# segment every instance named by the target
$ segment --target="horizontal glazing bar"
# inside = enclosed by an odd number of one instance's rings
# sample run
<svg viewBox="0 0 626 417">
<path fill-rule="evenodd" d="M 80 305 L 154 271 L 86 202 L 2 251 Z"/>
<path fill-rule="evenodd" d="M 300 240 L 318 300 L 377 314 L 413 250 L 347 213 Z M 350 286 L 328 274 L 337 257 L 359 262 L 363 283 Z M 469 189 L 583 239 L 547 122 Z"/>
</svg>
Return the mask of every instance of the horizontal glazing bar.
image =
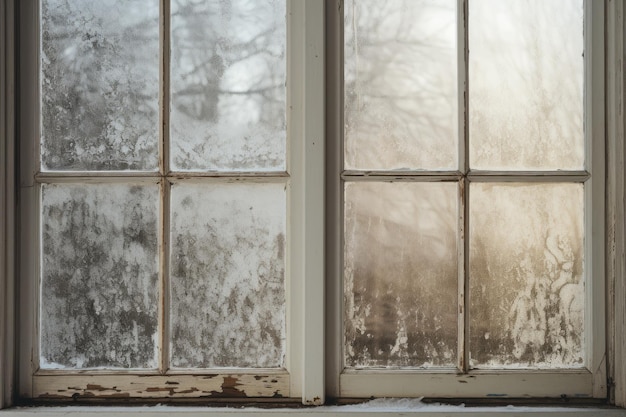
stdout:
<svg viewBox="0 0 626 417">
<path fill-rule="evenodd" d="M 172 183 L 181 181 L 214 179 L 219 180 L 253 181 L 258 180 L 267 181 L 273 179 L 280 181 L 289 178 L 289 174 L 285 172 L 231 172 L 227 173 L 223 172 L 196 173 L 178 172 L 172 172 L 166 175 L 162 175 L 157 172 L 102 172 L 72 172 L 36 173 L 35 178 L 36 182 L 43 183 L 74 183 L 87 182 L 108 183 L 125 182 L 158 183 L 163 177 Z"/>
<path fill-rule="evenodd" d="M 470 181 L 481 182 L 584 182 L 590 178 L 590 173 L 586 171 L 472 171 L 466 175 Z"/>
<path fill-rule="evenodd" d="M 134 369 L 39 369 L 34 376 L 63 376 L 82 375 L 87 376 L 126 375 L 143 376 L 147 377 L 152 376 L 163 376 L 158 370 Z M 250 374 L 259 375 L 282 375 L 289 372 L 283 368 L 181 368 L 174 370 L 168 370 L 164 375 L 246 375 Z"/>
<path fill-rule="evenodd" d="M 444 171 L 438 172 L 433 171 L 427 172 L 418 171 L 409 173 L 407 172 L 363 172 L 345 171 L 340 177 L 345 181 L 408 181 L 425 182 L 448 181 L 458 181 L 464 176 L 459 172 L 448 172 Z"/>
<path fill-rule="evenodd" d="M 118 176 L 102 175 L 95 176 L 91 175 L 61 175 L 35 174 L 35 180 L 37 183 L 48 184 L 60 184 L 67 183 L 76 184 L 87 183 L 92 184 L 121 183 L 154 184 L 158 184 L 162 178 L 159 174 L 153 175 Z"/>
<path fill-rule="evenodd" d="M 457 171 L 344 171 L 341 176 L 342 179 L 348 181 L 419 181 L 423 182 L 434 181 L 457 181 L 464 177 L 475 182 L 584 182 L 590 178 L 590 173 L 586 171 L 470 171 L 467 175 Z"/>
<path fill-rule="evenodd" d="M 158 178 L 162 175 L 156 171 L 114 171 L 110 172 L 106 171 L 55 171 L 53 172 L 39 172 L 35 174 L 35 179 L 40 182 L 46 182 L 50 179 L 61 178 L 141 178 Z"/>
<path fill-rule="evenodd" d="M 362 170 L 344 170 L 341 177 L 371 177 L 390 176 L 394 177 L 399 176 L 447 176 L 451 177 L 455 176 L 460 177 L 463 175 L 460 171 L 448 170 L 390 170 L 386 171 L 380 170 L 370 170 L 366 171 Z"/>
<path fill-rule="evenodd" d="M 283 178 L 290 177 L 288 173 L 284 171 L 262 172 L 221 172 L 174 172 L 169 173 L 166 177 L 171 178 L 183 179 L 190 178 L 273 178 Z"/>
<path fill-rule="evenodd" d="M 287 175 L 277 175 L 275 176 L 197 176 L 167 176 L 166 178 L 171 184 L 186 183 L 232 183 L 237 182 L 256 183 L 254 182 L 263 183 L 283 183 L 288 181 L 290 177 Z"/>
</svg>

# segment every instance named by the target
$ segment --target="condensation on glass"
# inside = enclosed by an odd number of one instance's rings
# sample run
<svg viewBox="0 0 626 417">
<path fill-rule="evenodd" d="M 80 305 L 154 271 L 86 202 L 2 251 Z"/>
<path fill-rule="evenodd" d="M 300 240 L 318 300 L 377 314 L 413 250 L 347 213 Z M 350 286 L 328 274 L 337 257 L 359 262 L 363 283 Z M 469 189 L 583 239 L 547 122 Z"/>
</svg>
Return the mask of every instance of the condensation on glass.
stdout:
<svg viewBox="0 0 626 417">
<path fill-rule="evenodd" d="M 159 0 L 136 1 L 124 0 L 73 1 L 43 0 L 41 8 L 41 113 L 42 119 L 41 170 L 76 171 L 120 170 L 156 170 L 158 166 L 158 146 L 159 38 Z"/>
<path fill-rule="evenodd" d="M 345 79 L 345 169 L 383 170 L 400 169 L 456 169 L 458 158 L 457 97 L 456 0 L 396 0 L 383 2 L 376 0 L 345 0 L 345 33 L 344 51 Z"/>
<path fill-rule="evenodd" d="M 41 208 L 41 245 L 40 367 L 45 369 L 124 368 L 153 368 L 157 367 L 158 243 L 159 190 L 157 185 L 70 184 L 58 185 L 42 185 Z"/>
<path fill-rule="evenodd" d="M 202 1 L 180 0 L 172 3 L 171 34 L 171 168 L 176 171 L 284 171 L 286 164 L 286 0 L 255 1 L 243 0 L 210 0 Z"/>
<path fill-rule="evenodd" d="M 171 253 L 170 260 L 171 282 L 171 364 L 175 368 L 257 367 L 283 367 L 285 351 L 285 268 L 286 200 L 285 183 L 214 184 L 175 184 L 172 188 Z"/>
<path fill-rule="evenodd" d="M 584 71 L 583 44 L 583 0 L 554 1 L 536 0 L 512 1 L 490 0 L 470 0 L 469 5 L 469 107 L 470 163 L 472 169 L 517 170 L 581 170 L 584 164 L 583 94 Z"/>
<path fill-rule="evenodd" d="M 415 368 L 454 367 L 457 362 L 457 290 L 458 282 L 457 251 L 458 183 L 406 183 L 354 182 L 345 185 L 345 280 L 344 284 L 345 310 L 345 366 L 350 367 L 411 367 Z"/>
<path fill-rule="evenodd" d="M 583 228 L 584 218 L 584 185 L 572 183 L 540 184 L 485 183 L 471 184 L 470 193 L 470 351 L 472 368 L 572 368 L 584 366 L 584 248 Z"/>
</svg>

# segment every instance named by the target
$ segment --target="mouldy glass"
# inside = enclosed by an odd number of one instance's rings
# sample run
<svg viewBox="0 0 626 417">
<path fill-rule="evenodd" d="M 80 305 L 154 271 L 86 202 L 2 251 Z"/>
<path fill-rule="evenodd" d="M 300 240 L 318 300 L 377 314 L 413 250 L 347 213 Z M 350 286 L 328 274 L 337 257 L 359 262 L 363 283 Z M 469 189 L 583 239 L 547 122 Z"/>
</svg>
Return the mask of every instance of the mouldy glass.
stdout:
<svg viewBox="0 0 626 417">
<path fill-rule="evenodd" d="M 419 170 L 457 170 L 458 154 L 458 122 L 456 23 L 456 1 L 452 0 L 346 0 L 344 24 L 345 132 L 345 169 L 374 170 L 414 169 Z"/>
<path fill-rule="evenodd" d="M 217 367 L 262 368 L 278 368 L 284 366 L 285 344 L 285 292 L 286 202 L 285 183 L 223 184 L 206 184 L 174 184 L 171 191 L 171 247 L 170 264 L 171 286 L 171 365 L 176 368 L 213 368 Z"/>
<path fill-rule="evenodd" d="M 458 186 L 456 182 L 427 183 L 409 182 L 389 183 L 355 182 L 345 185 L 345 258 L 344 262 L 345 340 L 345 365 L 350 368 L 395 367 L 419 368 L 454 367 L 457 362 L 457 298 L 458 282 L 457 251 L 457 210 Z"/>
<path fill-rule="evenodd" d="M 286 164 L 286 1 L 212 0 L 199 1 L 181 0 L 172 3 L 171 36 L 171 166 L 174 171 L 285 171 Z"/>
<path fill-rule="evenodd" d="M 45 171 L 90 171 L 135 170 L 154 171 L 158 169 L 159 85 L 159 0 L 136 1 L 124 0 L 72 1 L 42 0 L 41 51 L 41 112 L 42 118 L 41 169 Z"/>
<path fill-rule="evenodd" d="M 578 368 L 584 366 L 584 254 L 584 185 L 573 183 L 541 184 L 491 183 L 472 183 L 470 189 L 470 343 L 471 366 L 481 368 Z"/>
<path fill-rule="evenodd" d="M 157 185 L 92 184 L 88 185 L 58 184 L 44 184 L 42 190 L 41 237 L 42 241 L 41 264 L 42 273 L 40 318 L 41 326 L 40 345 L 41 367 L 46 369 L 67 368 L 153 368 L 157 367 L 158 303 L 158 240 L 159 190 Z"/>
<path fill-rule="evenodd" d="M 469 105 L 470 163 L 471 169 L 498 170 L 581 170 L 584 166 L 583 85 L 584 79 L 583 0 L 469 0 Z"/>
</svg>

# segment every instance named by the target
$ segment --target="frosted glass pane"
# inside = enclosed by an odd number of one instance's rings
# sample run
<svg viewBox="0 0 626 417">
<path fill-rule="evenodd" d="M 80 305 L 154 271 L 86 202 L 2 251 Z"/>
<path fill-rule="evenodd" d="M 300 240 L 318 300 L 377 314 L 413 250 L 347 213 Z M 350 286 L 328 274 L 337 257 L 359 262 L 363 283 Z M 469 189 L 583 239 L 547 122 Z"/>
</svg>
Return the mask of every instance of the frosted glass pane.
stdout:
<svg viewBox="0 0 626 417">
<path fill-rule="evenodd" d="M 173 185 L 171 197 L 172 218 L 171 225 L 171 364 L 175 367 L 203 368 L 220 367 L 280 367 L 284 365 L 285 343 L 285 266 L 286 198 L 284 184 L 256 184 L 215 184 Z"/>
<path fill-rule="evenodd" d="M 99 185 L 42 185 L 42 260 L 40 356 L 42 368 L 153 368 L 157 367 L 158 283 L 158 228 L 159 192 L 157 186 Z"/>
<path fill-rule="evenodd" d="M 583 0 L 470 0 L 469 5 L 469 95 L 470 162 L 472 169 L 554 170 L 559 169 L 582 169 L 584 161 L 583 90 L 584 67 L 583 54 Z"/>
<path fill-rule="evenodd" d="M 470 345 L 472 367 L 535 368 L 563 368 L 584 366 L 584 311 L 583 248 L 584 193 L 582 184 L 472 184 L 470 191 Z"/>
<path fill-rule="evenodd" d="M 345 0 L 345 32 L 344 55 L 345 75 L 345 165 L 347 169 L 457 169 L 457 110 L 456 0 Z"/>
<path fill-rule="evenodd" d="M 41 54 L 42 132 L 41 155 L 42 170 L 156 170 L 158 165 L 158 151 L 159 33 L 159 0 L 109 0 L 87 1 L 42 0 L 42 49 Z"/>
<path fill-rule="evenodd" d="M 428 367 L 455 366 L 457 359 L 457 290 L 458 286 L 457 263 L 457 183 L 346 183 L 345 192 L 345 245 L 344 278 L 346 343 L 345 348 L 345 363 L 347 367 Z"/>
<path fill-rule="evenodd" d="M 247 0 L 179 0 L 172 3 L 171 64 L 172 95 L 171 100 L 171 165 L 173 170 L 190 171 L 218 170 L 223 171 L 279 171 L 285 169 L 286 144 L 286 0 L 251 1 Z"/>
</svg>

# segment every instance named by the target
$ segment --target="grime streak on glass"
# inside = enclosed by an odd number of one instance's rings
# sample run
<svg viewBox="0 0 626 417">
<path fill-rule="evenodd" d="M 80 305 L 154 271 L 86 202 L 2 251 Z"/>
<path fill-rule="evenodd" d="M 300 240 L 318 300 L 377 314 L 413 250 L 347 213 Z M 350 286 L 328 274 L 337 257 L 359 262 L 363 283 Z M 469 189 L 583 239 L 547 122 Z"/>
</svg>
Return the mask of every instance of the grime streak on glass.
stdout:
<svg viewBox="0 0 626 417">
<path fill-rule="evenodd" d="M 470 159 L 471 169 L 516 170 L 531 170 L 582 169 L 584 161 L 583 90 L 584 75 L 583 40 L 583 0 L 469 0 L 469 107 Z"/>
<path fill-rule="evenodd" d="M 345 32 L 344 52 L 345 78 L 345 169 L 383 170 L 396 169 L 456 169 L 458 156 L 457 105 L 456 0 L 451 0 L 345 0 Z"/>
<path fill-rule="evenodd" d="M 80 1 L 42 0 L 41 98 L 42 122 L 41 164 L 43 170 L 157 170 L 159 63 L 159 0 L 114 0 Z"/>
<path fill-rule="evenodd" d="M 286 0 L 251 1 L 247 0 L 207 0 L 203 1 L 177 0 L 172 2 L 171 41 L 171 168 L 177 171 L 281 171 L 285 169 L 286 147 Z"/>
<path fill-rule="evenodd" d="M 458 184 L 454 182 L 426 183 L 411 182 L 389 183 L 358 182 L 345 184 L 345 240 L 344 289 L 346 340 L 344 360 L 347 367 L 392 367 L 415 368 L 454 367 L 457 361 L 457 295 L 458 277 L 457 254 L 457 196 Z"/>
<path fill-rule="evenodd" d="M 470 195 L 470 350 L 472 367 L 485 368 L 579 368 L 584 366 L 584 262 L 583 255 L 584 185 L 571 183 L 549 184 L 524 184 L 472 183 Z"/>
<path fill-rule="evenodd" d="M 268 183 L 240 184 L 174 184 L 171 191 L 171 253 L 170 257 L 171 279 L 171 364 L 174 368 L 257 367 L 280 367 L 284 365 L 285 343 L 285 274 L 286 196 L 284 184 Z"/>
<path fill-rule="evenodd" d="M 46 369 L 67 368 L 155 368 L 157 359 L 158 253 L 158 229 L 159 191 L 157 186 L 99 185 L 42 185 L 42 241 L 41 326 L 40 345 L 41 367 Z"/>
</svg>

